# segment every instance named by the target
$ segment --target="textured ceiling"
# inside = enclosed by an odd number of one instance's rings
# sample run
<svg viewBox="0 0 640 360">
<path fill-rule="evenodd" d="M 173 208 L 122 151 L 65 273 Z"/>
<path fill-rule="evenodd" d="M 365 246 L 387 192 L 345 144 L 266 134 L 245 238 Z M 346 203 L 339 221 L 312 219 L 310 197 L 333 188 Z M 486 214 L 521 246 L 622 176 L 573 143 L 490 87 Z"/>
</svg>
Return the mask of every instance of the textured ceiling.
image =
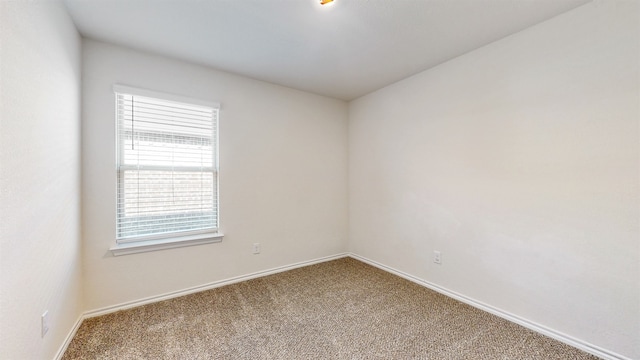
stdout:
<svg viewBox="0 0 640 360">
<path fill-rule="evenodd" d="M 336 0 L 330 5 L 322 6 L 315 0 L 63 0 L 78 28 L 84 36 L 177 58 L 257 79 L 344 100 L 353 99 L 521 30 L 588 2 L 583 0 Z"/>
</svg>

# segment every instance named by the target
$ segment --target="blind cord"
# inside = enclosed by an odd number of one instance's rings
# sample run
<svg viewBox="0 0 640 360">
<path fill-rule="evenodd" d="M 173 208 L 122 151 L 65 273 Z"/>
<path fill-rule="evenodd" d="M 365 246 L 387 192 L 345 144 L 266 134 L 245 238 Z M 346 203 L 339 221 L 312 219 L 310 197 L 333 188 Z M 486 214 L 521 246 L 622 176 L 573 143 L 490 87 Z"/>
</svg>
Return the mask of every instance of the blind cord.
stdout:
<svg viewBox="0 0 640 360">
<path fill-rule="evenodd" d="M 134 132 L 134 124 L 135 106 L 135 98 L 132 94 L 132 109 L 131 124 L 132 142 L 132 150 L 134 150 L 135 137 Z"/>
</svg>

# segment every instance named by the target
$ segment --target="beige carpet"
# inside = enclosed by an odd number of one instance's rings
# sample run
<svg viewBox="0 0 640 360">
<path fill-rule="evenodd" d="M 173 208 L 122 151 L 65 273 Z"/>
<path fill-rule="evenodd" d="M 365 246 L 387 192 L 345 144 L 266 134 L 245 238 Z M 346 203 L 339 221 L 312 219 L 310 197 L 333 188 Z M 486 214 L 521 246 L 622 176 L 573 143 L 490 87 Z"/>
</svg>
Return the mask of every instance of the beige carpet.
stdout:
<svg viewBox="0 0 640 360">
<path fill-rule="evenodd" d="M 85 320 L 62 359 L 334 359 L 596 359 L 596 357 L 497 317 L 350 258 L 344 258 L 136 308 Z"/>
</svg>

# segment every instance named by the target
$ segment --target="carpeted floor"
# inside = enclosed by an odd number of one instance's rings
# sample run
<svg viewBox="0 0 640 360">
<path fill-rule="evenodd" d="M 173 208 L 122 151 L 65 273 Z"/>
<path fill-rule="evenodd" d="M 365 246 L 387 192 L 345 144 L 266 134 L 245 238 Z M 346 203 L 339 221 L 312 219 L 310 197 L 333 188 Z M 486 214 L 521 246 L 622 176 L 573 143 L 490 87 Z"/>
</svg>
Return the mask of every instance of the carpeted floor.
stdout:
<svg viewBox="0 0 640 360">
<path fill-rule="evenodd" d="M 353 259 L 345 258 L 269 276 L 85 320 L 64 355 L 64 360 L 77 359 L 598 359 L 579 350 L 467 305 Z"/>
</svg>

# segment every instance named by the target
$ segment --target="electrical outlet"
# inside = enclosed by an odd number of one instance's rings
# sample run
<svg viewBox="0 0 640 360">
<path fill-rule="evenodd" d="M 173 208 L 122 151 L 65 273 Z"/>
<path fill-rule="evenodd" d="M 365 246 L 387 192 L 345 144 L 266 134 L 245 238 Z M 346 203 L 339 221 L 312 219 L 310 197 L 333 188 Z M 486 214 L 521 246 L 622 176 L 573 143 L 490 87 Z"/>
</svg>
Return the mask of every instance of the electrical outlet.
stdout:
<svg viewBox="0 0 640 360">
<path fill-rule="evenodd" d="M 260 243 L 254 243 L 253 246 L 253 254 L 259 254 L 261 250 L 261 246 Z"/>
<path fill-rule="evenodd" d="M 433 254 L 433 262 L 439 265 L 443 264 L 442 263 L 442 256 L 440 251 L 434 251 Z"/>
<path fill-rule="evenodd" d="M 49 317 L 48 310 L 44 312 L 41 317 L 41 336 L 44 337 L 49 330 L 50 323 L 49 322 Z"/>
</svg>

